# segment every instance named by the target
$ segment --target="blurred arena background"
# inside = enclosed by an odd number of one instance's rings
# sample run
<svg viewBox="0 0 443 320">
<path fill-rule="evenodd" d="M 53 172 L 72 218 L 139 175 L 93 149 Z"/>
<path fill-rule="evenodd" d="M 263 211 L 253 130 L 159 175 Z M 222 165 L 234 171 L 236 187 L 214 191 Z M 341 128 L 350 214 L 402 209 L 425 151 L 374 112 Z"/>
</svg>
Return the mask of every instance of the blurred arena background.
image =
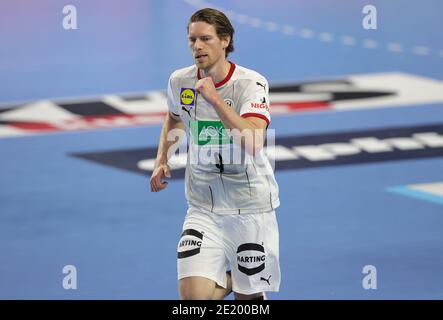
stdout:
<svg viewBox="0 0 443 320">
<path fill-rule="evenodd" d="M 148 181 L 166 107 L 164 94 L 170 72 L 193 63 L 187 44 L 186 24 L 193 12 L 202 7 L 216 7 L 227 13 L 236 28 L 234 52 L 230 60 L 266 75 L 271 87 L 272 127 L 276 134 L 276 173 L 282 204 L 278 210 L 282 275 L 281 292 L 270 294 L 270 299 L 443 299 L 443 42 L 442 1 L 432 0 L 386 1 L 306 0 L 278 1 L 114 0 L 35 0 L 1 0 L 0 11 L 0 299 L 177 299 L 176 247 L 186 209 L 182 176 L 183 169 L 178 162 L 167 190 L 150 194 Z M 77 30 L 63 29 L 64 6 L 73 5 L 77 13 Z M 377 29 L 363 29 L 364 7 L 372 4 L 377 10 Z M 77 289 L 65 290 L 63 268 L 69 264 L 77 269 Z M 368 267 L 377 274 L 376 288 L 364 288 Z"/>
</svg>

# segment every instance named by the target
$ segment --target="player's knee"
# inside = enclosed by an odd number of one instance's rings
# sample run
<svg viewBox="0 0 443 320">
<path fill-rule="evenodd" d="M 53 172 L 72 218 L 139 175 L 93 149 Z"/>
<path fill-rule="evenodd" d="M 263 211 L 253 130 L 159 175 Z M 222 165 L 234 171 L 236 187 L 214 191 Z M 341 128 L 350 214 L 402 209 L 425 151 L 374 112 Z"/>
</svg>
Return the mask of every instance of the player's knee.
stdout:
<svg viewBox="0 0 443 320">
<path fill-rule="evenodd" d="M 181 300 L 211 300 L 213 296 L 214 292 L 214 287 L 210 284 L 190 278 L 186 278 L 179 281 L 179 292 Z"/>
<path fill-rule="evenodd" d="M 180 298 L 183 300 L 211 300 L 213 296 L 213 292 L 209 293 L 208 290 L 204 290 L 204 289 L 186 286 L 180 286 Z"/>
<path fill-rule="evenodd" d="M 235 293 L 235 299 L 238 300 L 265 300 L 267 299 L 265 293 L 263 292 L 259 292 L 261 293 L 250 294 L 252 295 L 247 295 L 243 294 Z"/>
</svg>

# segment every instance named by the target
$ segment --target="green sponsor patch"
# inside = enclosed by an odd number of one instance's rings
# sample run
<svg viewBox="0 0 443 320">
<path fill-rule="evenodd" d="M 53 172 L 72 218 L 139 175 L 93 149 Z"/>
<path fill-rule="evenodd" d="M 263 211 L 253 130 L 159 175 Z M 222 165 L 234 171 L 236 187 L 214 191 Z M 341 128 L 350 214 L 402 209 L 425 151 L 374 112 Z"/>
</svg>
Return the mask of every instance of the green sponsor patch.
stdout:
<svg viewBox="0 0 443 320">
<path fill-rule="evenodd" d="M 221 121 L 216 121 L 204 120 L 196 121 L 192 120 L 194 121 L 190 121 L 190 129 L 194 140 L 197 145 L 211 145 L 232 144 L 232 137 L 228 133 Z"/>
</svg>

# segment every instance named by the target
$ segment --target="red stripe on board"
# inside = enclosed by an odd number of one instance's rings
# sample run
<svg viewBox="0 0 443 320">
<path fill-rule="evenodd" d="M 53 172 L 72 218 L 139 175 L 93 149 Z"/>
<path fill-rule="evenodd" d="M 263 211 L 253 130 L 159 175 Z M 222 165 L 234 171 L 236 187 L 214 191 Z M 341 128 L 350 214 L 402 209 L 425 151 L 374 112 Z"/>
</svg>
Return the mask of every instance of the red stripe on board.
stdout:
<svg viewBox="0 0 443 320">
<path fill-rule="evenodd" d="M 128 114 L 111 115 L 89 116 L 80 117 L 68 120 L 60 121 L 56 123 L 30 122 L 10 122 L 6 124 L 12 127 L 24 131 L 39 132 L 70 131 L 101 129 L 104 128 L 112 128 L 151 125 L 161 124 L 167 112 L 154 112 L 152 113 Z M 276 114 L 282 114 L 307 110 L 323 110 L 332 108 L 332 105 L 327 101 L 304 101 L 300 102 L 282 102 L 271 104 L 271 112 L 274 105 Z M 268 122 L 268 119 L 257 114 L 246 114 L 242 116 L 259 116 Z"/>
<path fill-rule="evenodd" d="M 8 125 L 18 129 L 34 131 L 51 131 L 58 130 L 58 128 L 48 123 L 34 122 L 10 122 L 12 123 L 8 123 Z"/>
<path fill-rule="evenodd" d="M 65 122 L 74 122 L 82 120 L 85 121 L 89 122 L 93 122 L 99 120 L 110 120 L 127 119 L 129 120 L 134 119 L 138 117 L 150 116 L 155 117 L 166 116 L 167 112 L 145 112 L 147 113 L 127 114 L 117 114 L 109 115 L 87 116 L 83 116 L 77 119 L 68 120 Z"/>
<path fill-rule="evenodd" d="M 300 102 L 284 102 L 272 103 L 271 101 L 271 112 L 272 110 L 272 105 L 284 106 L 288 108 L 288 110 L 297 111 L 295 110 L 314 109 L 328 109 L 332 107 L 328 101 L 308 101 L 302 102 L 304 101 Z"/>
</svg>

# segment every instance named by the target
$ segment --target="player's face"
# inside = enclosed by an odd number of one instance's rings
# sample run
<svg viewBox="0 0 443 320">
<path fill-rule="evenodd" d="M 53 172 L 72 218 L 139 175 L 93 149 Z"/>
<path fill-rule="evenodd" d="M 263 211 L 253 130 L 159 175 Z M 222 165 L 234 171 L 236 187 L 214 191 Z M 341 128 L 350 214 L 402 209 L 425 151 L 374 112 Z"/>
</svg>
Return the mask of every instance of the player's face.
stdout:
<svg viewBox="0 0 443 320">
<path fill-rule="evenodd" d="M 229 43 L 229 39 L 220 39 L 216 33 L 215 27 L 205 22 L 194 22 L 189 24 L 188 33 L 188 39 L 189 45 L 192 51 L 193 57 L 198 68 L 203 69 L 209 69 L 217 63 L 217 62 L 224 61 L 225 57 L 225 52 L 222 48 L 226 48 Z"/>
</svg>

